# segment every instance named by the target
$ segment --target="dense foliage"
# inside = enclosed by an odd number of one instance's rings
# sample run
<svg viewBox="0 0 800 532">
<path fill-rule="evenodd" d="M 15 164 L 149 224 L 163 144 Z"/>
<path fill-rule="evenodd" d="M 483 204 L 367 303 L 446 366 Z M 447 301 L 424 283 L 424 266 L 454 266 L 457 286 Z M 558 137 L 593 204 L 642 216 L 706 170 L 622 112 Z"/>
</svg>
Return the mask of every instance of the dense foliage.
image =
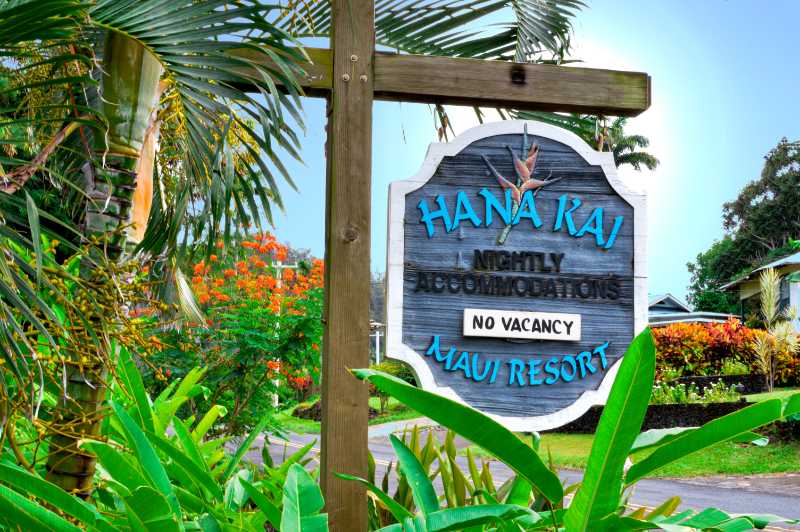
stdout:
<svg viewBox="0 0 800 532">
<path fill-rule="evenodd" d="M 678 323 L 652 329 L 657 348 L 657 372 L 662 378 L 666 375 L 676 377 L 684 375 L 716 375 L 729 374 L 728 367 L 745 364 L 751 373 L 761 373 L 761 369 L 755 352 L 757 339 L 769 334 L 765 331 L 747 327 L 734 318 L 724 323 Z M 800 358 L 795 352 L 783 351 L 776 356 L 776 381 L 785 384 L 795 384 L 800 378 Z"/>
<path fill-rule="evenodd" d="M 797 241 L 800 237 L 800 226 L 796 223 L 800 216 L 800 144 L 783 139 L 765 157 L 764 167 L 759 178 L 748 183 L 734 201 L 723 204 L 723 227 L 726 233 L 722 240 L 716 242 L 706 251 L 698 255 L 695 261 L 688 265 L 691 276 L 688 299 L 697 311 L 738 312 L 735 297 L 720 292 L 721 286 L 763 263 L 798 250 Z"/>
<path fill-rule="evenodd" d="M 211 392 L 202 382 L 204 370 L 194 369 L 183 378 L 175 380 L 158 397 L 151 397 L 144 388 L 138 369 L 126 350 L 120 346 L 117 377 L 110 388 L 109 410 L 97 438 L 82 440 L 81 450 L 95 454 L 99 463 L 95 490 L 87 502 L 68 493 L 44 479 L 44 468 L 38 458 L 48 454 L 31 435 L 37 432 L 37 424 L 22 418 L 13 430 L 20 444 L 14 449 L 4 438 L 0 468 L 0 530 L 111 531 L 263 530 L 270 525 L 275 530 L 321 530 L 326 528 L 327 517 L 321 513 L 322 499 L 319 488 L 303 467 L 311 460 L 306 457 L 311 445 L 286 458 L 280 466 L 273 466 L 268 454 L 264 458 L 265 467 L 258 467 L 243 460 L 258 435 L 271 429 L 264 419 L 236 447 L 228 444 L 228 438 L 209 438 L 209 430 L 224 413 L 217 405 L 188 419 L 177 414 L 183 404 Z"/>
<path fill-rule="evenodd" d="M 220 404 L 229 413 L 220 429 L 234 436 L 248 431 L 279 405 L 283 408 L 307 397 L 313 386 L 319 383 L 320 349 L 322 338 L 323 266 L 319 259 L 286 266 L 289 249 L 268 233 L 260 233 L 230 246 L 218 245 L 213 254 L 193 265 L 192 288 L 206 321 L 157 331 L 156 337 L 163 348 L 150 356 L 149 387 L 158 391 L 174 378 L 184 376 L 196 366 L 206 370 L 205 384 L 213 391 L 208 397 L 195 398 L 186 408 L 203 411 Z"/>
<path fill-rule="evenodd" d="M 531 446 L 488 417 L 464 405 L 411 386 L 399 379 L 371 370 L 357 370 L 356 375 L 485 450 L 513 470 L 516 475 L 498 489 L 486 484 L 492 480 L 469 458 L 469 476 L 455 464 L 451 436 L 443 447 L 429 441 L 423 445 L 414 434 L 409 442 L 392 436 L 391 442 L 397 456 L 400 479 L 406 482 L 391 493 L 387 481 L 380 487 L 371 479 L 346 478 L 363 483 L 371 493 L 371 526 L 387 532 L 414 530 L 438 531 L 464 529 L 476 530 L 564 530 L 578 532 L 605 530 L 746 530 L 765 527 L 769 521 L 782 521 L 778 516 L 734 515 L 712 508 L 699 512 L 688 510 L 676 513 L 681 498 L 673 496 L 654 509 L 641 508 L 631 511 L 626 508 L 627 497 L 636 482 L 662 467 L 716 444 L 727 441 L 764 443 L 764 438 L 751 431 L 772 422 L 790 417 L 800 411 L 800 393 L 783 401 L 774 399 L 751 405 L 702 426 L 640 432 L 651 394 L 656 362 L 655 347 L 648 330 L 636 338 L 624 356 L 597 429 L 581 485 L 565 486 L 539 453 L 535 440 Z M 444 494 L 438 495 L 431 478 L 441 471 Z M 628 468 L 626 464 L 631 455 L 645 450 L 649 452 Z M 565 494 L 574 494 L 568 508 L 564 505 Z M 435 459 L 439 466 L 430 466 Z"/>
</svg>

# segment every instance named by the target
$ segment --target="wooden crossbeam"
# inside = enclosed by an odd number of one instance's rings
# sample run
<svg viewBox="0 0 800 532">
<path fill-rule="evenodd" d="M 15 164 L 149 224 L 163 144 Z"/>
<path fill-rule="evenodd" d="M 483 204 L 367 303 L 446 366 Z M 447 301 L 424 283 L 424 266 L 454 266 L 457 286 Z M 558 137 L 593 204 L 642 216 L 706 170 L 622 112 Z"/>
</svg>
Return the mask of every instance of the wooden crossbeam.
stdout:
<svg viewBox="0 0 800 532">
<path fill-rule="evenodd" d="M 374 97 L 378 100 L 455 104 L 475 106 L 503 107 L 521 110 L 557 111 L 616 116 L 636 116 L 650 107 L 650 78 L 646 73 L 563 66 L 518 63 L 459 58 L 383 53 L 377 52 L 374 59 Z M 312 62 L 303 65 L 307 75 L 301 82 L 307 96 L 326 97 L 331 93 L 333 64 L 331 50 L 308 47 L 307 52 Z"/>
</svg>

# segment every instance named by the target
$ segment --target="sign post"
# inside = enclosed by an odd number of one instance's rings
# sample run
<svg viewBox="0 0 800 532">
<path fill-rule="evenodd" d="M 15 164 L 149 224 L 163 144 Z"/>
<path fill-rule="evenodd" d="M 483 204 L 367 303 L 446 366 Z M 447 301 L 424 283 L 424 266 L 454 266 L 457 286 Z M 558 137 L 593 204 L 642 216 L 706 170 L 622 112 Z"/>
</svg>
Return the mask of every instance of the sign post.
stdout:
<svg viewBox="0 0 800 532">
<path fill-rule="evenodd" d="M 335 477 L 337 471 L 367 477 L 367 388 L 346 372 L 348 368 L 364 367 L 369 363 L 370 211 L 372 99 L 437 104 L 500 107 L 522 110 L 575 112 L 617 116 L 636 116 L 650 106 L 650 79 L 648 74 L 597 69 L 375 52 L 375 0 L 331 0 L 331 16 L 331 49 L 306 49 L 310 62 L 302 65 L 307 75 L 299 81 L 307 96 L 328 98 L 328 120 L 325 285 L 326 291 L 322 394 L 322 462 L 320 478 L 332 531 L 358 531 L 367 529 L 366 495 L 364 486 Z M 428 374 L 417 364 L 431 386 L 435 382 L 432 371 Z M 243 48 L 241 55 L 247 58 L 249 51 Z"/>
<path fill-rule="evenodd" d="M 646 326 L 645 196 L 628 189 L 617 177 L 612 154 L 597 152 L 571 132 L 538 122 L 507 121 L 475 127 L 446 144 L 432 144 L 420 172 L 410 180 L 391 183 L 387 272 L 387 355 L 411 364 L 422 387 L 479 409 L 515 431 L 549 430 L 575 420 L 592 405 L 605 403 L 620 359 L 633 337 Z"/>
</svg>

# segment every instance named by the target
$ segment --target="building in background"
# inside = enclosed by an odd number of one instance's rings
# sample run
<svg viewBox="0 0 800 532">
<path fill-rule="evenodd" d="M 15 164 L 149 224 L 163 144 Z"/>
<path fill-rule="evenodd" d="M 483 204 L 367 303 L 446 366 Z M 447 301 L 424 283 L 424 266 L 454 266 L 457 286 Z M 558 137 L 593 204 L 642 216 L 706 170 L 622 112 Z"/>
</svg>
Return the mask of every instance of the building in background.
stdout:
<svg viewBox="0 0 800 532">
<path fill-rule="evenodd" d="M 739 317 L 737 316 L 723 313 L 705 312 L 695 312 L 681 300 L 669 293 L 650 295 L 648 309 L 648 320 L 651 327 L 664 326 L 673 323 L 703 323 L 724 322 L 733 317 Z"/>
<path fill-rule="evenodd" d="M 773 268 L 781 276 L 779 310 L 784 311 L 791 308 L 800 315 L 800 251 L 764 265 L 751 271 L 746 275 L 723 286 L 721 289 L 738 292 L 742 316 L 747 317 L 753 315 L 758 315 L 760 306 L 760 274 L 764 269 Z M 793 322 L 795 330 L 800 332 L 800 320 L 796 318 Z"/>
</svg>

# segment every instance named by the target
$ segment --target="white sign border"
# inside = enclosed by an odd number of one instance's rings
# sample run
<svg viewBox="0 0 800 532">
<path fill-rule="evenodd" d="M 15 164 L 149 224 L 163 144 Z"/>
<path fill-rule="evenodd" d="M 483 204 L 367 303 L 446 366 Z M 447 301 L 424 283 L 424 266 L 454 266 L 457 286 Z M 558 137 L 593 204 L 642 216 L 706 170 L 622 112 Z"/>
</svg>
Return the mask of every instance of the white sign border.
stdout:
<svg viewBox="0 0 800 532">
<path fill-rule="evenodd" d="M 509 120 L 481 125 L 467 130 L 448 143 L 431 143 L 420 170 L 411 179 L 392 182 L 389 189 L 386 295 L 386 352 L 388 357 L 406 362 L 412 367 L 422 388 L 463 404 L 467 404 L 452 388 L 437 386 L 430 368 L 422 356 L 402 342 L 404 254 L 404 220 L 406 195 L 421 187 L 430 180 L 444 157 L 456 155 L 469 145 L 483 138 L 506 134 L 522 134 L 526 125 L 529 135 L 546 137 L 571 147 L 591 165 L 600 165 L 611 187 L 634 208 L 634 334 L 641 332 L 647 325 L 647 292 L 646 235 L 647 225 L 645 192 L 632 190 L 619 179 L 611 152 L 597 152 L 573 133 L 564 129 L 537 121 Z M 484 413 L 512 431 L 523 432 L 548 430 L 562 426 L 580 417 L 592 406 L 605 404 L 619 367 L 620 359 L 607 372 L 598 389 L 585 391 L 575 402 L 561 410 L 544 416 L 506 416 Z"/>
</svg>

